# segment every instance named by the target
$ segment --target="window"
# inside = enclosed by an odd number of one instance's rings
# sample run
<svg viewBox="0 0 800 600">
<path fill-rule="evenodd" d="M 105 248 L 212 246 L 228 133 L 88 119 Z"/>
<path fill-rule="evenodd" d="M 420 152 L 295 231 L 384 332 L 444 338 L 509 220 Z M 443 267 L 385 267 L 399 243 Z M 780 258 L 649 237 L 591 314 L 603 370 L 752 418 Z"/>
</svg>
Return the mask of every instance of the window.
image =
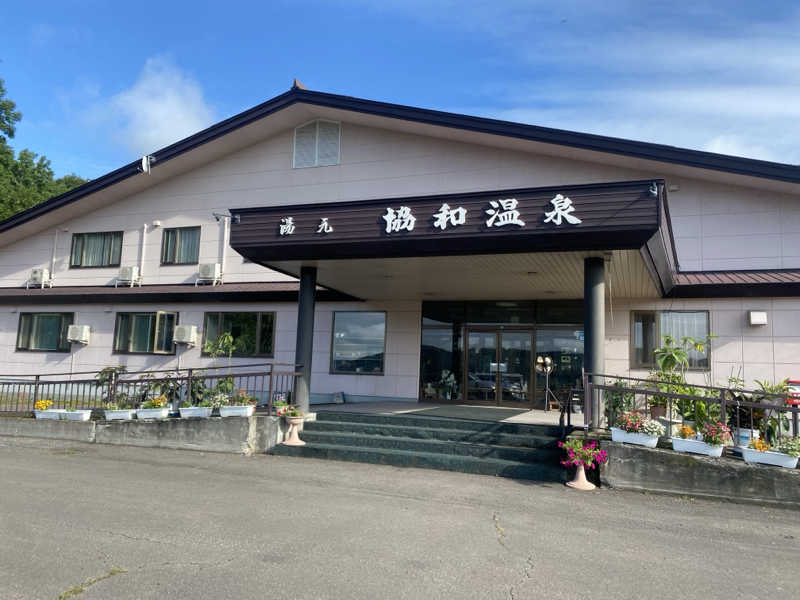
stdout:
<svg viewBox="0 0 800 600">
<path fill-rule="evenodd" d="M 670 335 L 678 341 L 687 336 L 706 341 L 710 334 L 709 327 L 709 313 L 705 311 L 636 311 L 632 313 L 631 338 L 631 368 L 655 368 L 654 350 L 662 345 L 664 335 Z M 689 351 L 689 368 L 699 370 L 709 370 L 709 349 L 707 345 L 703 354 L 693 350 Z"/>
<path fill-rule="evenodd" d="M 17 350 L 28 351 L 47 351 L 70 352 L 70 345 L 67 339 L 67 333 L 69 326 L 73 323 L 74 313 L 20 313 L 17 341 L 16 346 Z"/>
<path fill-rule="evenodd" d="M 386 316 L 385 312 L 335 312 L 333 329 L 331 369 L 331 373 L 349 373 L 382 375 L 384 370 Z"/>
<path fill-rule="evenodd" d="M 120 261 L 123 232 L 118 231 L 114 232 L 88 233 L 77 233 L 72 235 L 72 245 L 70 263 L 70 268 L 83 267 L 116 267 L 120 265 Z"/>
<path fill-rule="evenodd" d="M 298 168 L 335 165 L 340 163 L 340 124 L 332 121 L 317 120 L 295 128 L 294 139 L 293 168 Z"/>
<path fill-rule="evenodd" d="M 161 257 L 161 265 L 182 264 L 197 264 L 199 260 L 199 250 L 201 227 L 172 228 L 163 230 Z"/>
<path fill-rule="evenodd" d="M 205 313 L 204 326 L 204 342 L 215 342 L 221 333 L 227 332 L 232 335 L 234 343 L 234 356 L 273 356 L 275 313 L 269 312 L 215 312 Z"/>
<path fill-rule="evenodd" d="M 114 352 L 119 353 L 143 353 L 170 354 L 174 353 L 173 334 L 174 328 L 177 323 L 177 313 L 159 311 L 159 312 L 125 313 L 117 313 L 114 340 Z"/>
</svg>

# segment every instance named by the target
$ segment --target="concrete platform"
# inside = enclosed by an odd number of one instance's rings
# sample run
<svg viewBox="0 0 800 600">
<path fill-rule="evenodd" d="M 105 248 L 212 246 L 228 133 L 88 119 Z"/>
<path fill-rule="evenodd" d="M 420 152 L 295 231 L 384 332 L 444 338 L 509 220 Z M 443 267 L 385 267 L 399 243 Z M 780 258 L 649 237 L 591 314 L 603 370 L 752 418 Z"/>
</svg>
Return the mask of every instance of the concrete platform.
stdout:
<svg viewBox="0 0 800 600">
<path fill-rule="evenodd" d="M 444 404 L 412 401 L 406 402 L 381 402 L 330 404 L 315 404 L 313 408 L 319 411 L 340 411 L 352 413 L 361 413 L 391 415 L 412 414 L 418 416 L 428 416 L 527 424 L 558 425 L 560 413 L 556 410 L 546 411 L 537 409 L 529 410 L 513 408 L 473 405 Z M 572 425 L 579 428 L 583 426 L 584 415 L 580 413 L 572 413 Z"/>
</svg>

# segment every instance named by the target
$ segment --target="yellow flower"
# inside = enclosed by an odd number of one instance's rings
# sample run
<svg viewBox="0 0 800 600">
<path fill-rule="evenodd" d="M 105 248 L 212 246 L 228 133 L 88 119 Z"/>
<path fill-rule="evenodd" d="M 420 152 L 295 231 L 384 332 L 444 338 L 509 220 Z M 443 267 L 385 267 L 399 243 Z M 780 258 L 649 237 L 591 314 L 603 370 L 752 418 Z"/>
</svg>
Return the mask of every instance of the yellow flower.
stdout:
<svg viewBox="0 0 800 600">
<path fill-rule="evenodd" d="M 39 411 L 43 411 L 48 409 L 54 403 L 48 399 L 40 399 L 35 402 L 34 406 L 35 410 Z"/>
<path fill-rule="evenodd" d="M 683 439 L 691 438 L 695 436 L 696 432 L 691 426 L 685 425 L 681 425 L 678 430 L 678 436 Z"/>
<path fill-rule="evenodd" d="M 760 452 L 764 452 L 770 449 L 771 445 L 764 440 L 760 439 L 755 439 L 757 440 L 753 440 L 749 443 L 749 447 L 756 450 Z"/>
</svg>

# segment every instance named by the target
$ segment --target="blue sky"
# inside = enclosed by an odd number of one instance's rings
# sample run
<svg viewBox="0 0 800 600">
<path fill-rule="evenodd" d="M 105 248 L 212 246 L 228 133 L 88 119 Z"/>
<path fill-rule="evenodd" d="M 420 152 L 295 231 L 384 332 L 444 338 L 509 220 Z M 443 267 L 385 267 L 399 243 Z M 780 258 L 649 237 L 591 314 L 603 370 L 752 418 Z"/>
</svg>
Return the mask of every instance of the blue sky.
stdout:
<svg viewBox="0 0 800 600">
<path fill-rule="evenodd" d="M 17 2 L 3 8 L 3 37 L 0 41 L 0 77 L 24 116 L 12 145 L 46 154 L 58 175 L 71 172 L 92 178 L 287 90 L 295 76 L 312 89 L 374 99 L 798 164 L 800 158 L 800 2 L 611 1 L 590 2 L 383 0 L 224 2 L 194 2 Z"/>
</svg>

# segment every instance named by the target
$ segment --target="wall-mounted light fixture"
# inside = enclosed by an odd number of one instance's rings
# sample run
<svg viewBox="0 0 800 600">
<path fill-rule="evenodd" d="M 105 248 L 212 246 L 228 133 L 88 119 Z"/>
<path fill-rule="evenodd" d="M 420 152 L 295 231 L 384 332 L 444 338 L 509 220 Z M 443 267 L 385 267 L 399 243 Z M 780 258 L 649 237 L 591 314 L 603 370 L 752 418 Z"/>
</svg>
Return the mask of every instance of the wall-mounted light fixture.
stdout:
<svg viewBox="0 0 800 600">
<path fill-rule="evenodd" d="M 763 311 L 748 311 L 748 321 L 750 326 L 764 326 L 768 324 L 767 312 Z"/>
</svg>

